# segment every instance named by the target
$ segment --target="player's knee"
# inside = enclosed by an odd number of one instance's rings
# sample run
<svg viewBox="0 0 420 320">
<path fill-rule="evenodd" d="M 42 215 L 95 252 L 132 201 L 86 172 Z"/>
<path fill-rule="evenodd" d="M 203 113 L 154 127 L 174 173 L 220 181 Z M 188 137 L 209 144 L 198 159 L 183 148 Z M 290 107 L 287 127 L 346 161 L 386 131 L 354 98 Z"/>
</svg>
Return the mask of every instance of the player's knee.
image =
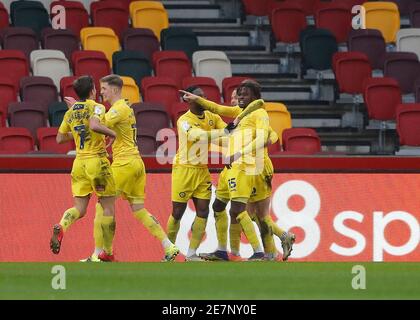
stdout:
<svg viewBox="0 0 420 320">
<path fill-rule="evenodd" d="M 197 216 L 201 218 L 207 218 L 209 214 L 209 209 L 207 208 L 200 208 L 202 209 L 197 209 Z"/>
<path fill-rule="evenodd" d="M 172 215 L 174 219 L 179 220 L 181 219 L 185 211 L 186 207 L 187 206 L 179 206 L 175 205 L 174 207 L 173 205 Z"/>
<path fill-rule="evenodd" d="M 244 211 L 246 210 L 246 204 L 244 203 L 233 201 L 232 201 L 230 210 L 231 218 L 233 214 L 234 215 L 236 216 L 238 215 Z"/>
<path fill-rule="evenodd" d="M 226 209 L 226 204 L 223 202 L 217 199 L 213 202 L 212 208 L 214 212 L 221 212 Z"/>
</svg>

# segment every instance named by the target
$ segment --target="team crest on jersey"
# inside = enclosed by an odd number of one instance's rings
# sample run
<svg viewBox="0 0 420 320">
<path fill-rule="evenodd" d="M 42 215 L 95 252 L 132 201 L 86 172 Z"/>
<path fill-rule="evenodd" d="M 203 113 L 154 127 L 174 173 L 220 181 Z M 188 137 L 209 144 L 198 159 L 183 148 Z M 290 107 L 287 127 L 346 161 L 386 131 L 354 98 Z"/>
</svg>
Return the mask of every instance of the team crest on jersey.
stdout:
<svg viewBox="0 0 420 320">
<path fill-rule="evenodd" d="M 184 192 L 180 192 L 179 195 L 182 199 L 183 198 L 186 196 L 186 193 Z"/>
<path fill-rule="evenodd" d="M 182 129 L 186 132 L 188 132 L 188 131 L 191 127 L 189 123 L 187 121 L 183 121 L 181 124 Z"/>
<path fill-rule="evenodd" d="M 102 110 L 101 106 L 97 105 L 94 107 L 94 112 L 96 115 L 100 115 L 102 114 Z"/>
<path fill-rule="evenodd" d="M 214 125 L 214 121 L 213 120 L 209 120 L 208 124 L 210 125 L 208 126 L 213 126 Z"/>
</svg>

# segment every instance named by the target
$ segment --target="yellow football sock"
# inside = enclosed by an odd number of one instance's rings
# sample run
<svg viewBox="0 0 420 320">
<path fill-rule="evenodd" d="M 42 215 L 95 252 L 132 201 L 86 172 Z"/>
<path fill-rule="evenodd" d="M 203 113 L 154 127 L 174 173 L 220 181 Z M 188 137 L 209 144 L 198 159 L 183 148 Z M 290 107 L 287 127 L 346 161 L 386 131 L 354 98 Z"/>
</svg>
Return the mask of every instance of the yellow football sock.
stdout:
<svg viewBox="0 0 420 320">
<path fill-rule="evenodd" d="M 220 212 L 214 212 L 215 218 L 215 222 L 217 235 L 219 250 L 223 250 L 226 251 L 227 249 L 227 239 L 228 223 L 228 219 L 227 215 L 226 210 L 224 210 Z"/>
<path fill-rule="evenodd" d="M 273 221 L 269 218 L 271 217 L 267 216 L 259 220 L 260 224 L 261 237 L 263 242 L 264 248 L 265 253 L 270 254 L 276 254 L 277 250 L 275 244 L 271 227 L 268 221 L 269 220 Z"/>
<path fill-rule="evenodd" d="M 192 229 L 192 234 L 190 243 L 189 248 L 195 250 L 198 248 L 204 235 L 207 221 L 207 219 L 196 216 L 191 229 Z"/>
<path fill-rule="evenodd" d="M 103 235 L 101 222 L 103 217 L 103 209 L 99 202 L 96 205 L 96 212 L 94 222 L 94 234 L 95 248 L 103 248 Z"/>
<path fill-rule="evenodd" d="M 62 217 L 62 218 L 59 223 L 62 227 L 64 232 L 80 217 L 80 212 L 74 207 L 71 208 L 66 210 Z"/>
<path fill-rule="evenodd" d="M 113 241 L 115 233 L 116 225 L 115 218 L 112 216 L 104 216 L 103 215 L 101 224 L 103 233 L 103 246 L 104 250 L 107 254 L 112 255 L 112 249 Z"/>
<path fill-rule="evenodd" d="M 237 220 L 240 224 L 248 240 L 255 252 L 263 252 L 263 249 L 262 249 L 260 244 L 251 219 L 247 211 L 244 211 L 237 216 Z"/>
<path fill-rule="evenodd" d="M 240 241 L 241 233 L 242 229 L 240 224 L 238 223 L 231 223 L 230 226 L 229 230 L 230 240 L 230 246 L 232 254 L 239 255 L 240 247 Z"/>
<path fill-rule="evenodd" d="M 167 223 L 167 235 L 169 239 L 172 243 L 175 243 L 176 239 L 180 226 L 180 220 L 176 220 L 171 214 L 170 216 Z"/>
<path fill-rule="evenodd" d="M 282 229 L 273 221 L 271 216 L 269 215 L 265 217 L 267 224 L 269 225 L 271 229 L 273 234 L 280 238 L 282 238 L 284 235 L 286 231 Z"/>
<path fill-rule="evenodd" d="M 135 212 L 134 213 L 135 218 L 140 221 L 153 236 L 161 241 L 162 241 L 167 238 L 167 237 L 164 231 L 156 218 L 147 211 L 148 210 L 144 208 Z"/>
</svg>

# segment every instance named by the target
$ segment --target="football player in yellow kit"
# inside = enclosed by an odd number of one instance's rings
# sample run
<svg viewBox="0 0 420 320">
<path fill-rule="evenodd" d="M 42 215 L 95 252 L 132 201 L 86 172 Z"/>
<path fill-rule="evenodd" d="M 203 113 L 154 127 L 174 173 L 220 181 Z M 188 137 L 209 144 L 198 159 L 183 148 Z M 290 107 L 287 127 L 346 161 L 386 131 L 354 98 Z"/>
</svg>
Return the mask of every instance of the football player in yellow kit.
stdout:
<svg viewBox="0 0 420 320">
<path fill-rule="evenodd" d="M 167 231 L 169 239 L 175 243 L 180 226 L 180 221 L 186 209 L 187 203 L 189 199 L 193 200 L 196 211 L 196 215 L 192 228 L 192 235 L 188 251 L 186 257 L 186 261 L 203 261 L 196 253 L 204 234 L 208 217 L 212 183 L 208 167 L 208 153 L 210 141 L 224 135 L 226 124 L 219 115 L 204 110 L 196 103 L 192 101 L 189 104 L 189 110 L 178 119 L 177 126 L 179 141 L 179 147 L 173 162 L 172 173 L 172 212 L 167 223 Z M 204 96 L 204 92 L 198 87 L 193 86 L 185 90 L 197 96 Z"/>
<path fill-rule="evenodd" d="M 79 99 L 67 111 L 59 128 L 56 140 L 60 144 L 73 139 L 76 145 L 76 157 L 73 163 L 71 174 L 72 191 L 74 199 L 74 207 L 66 210 L 60 222 L 53 227 L 53 234 L 50 241 L 50 248 L 54 254 L 58 254 L 61 248 L 61 244 L 64 234 L 73 223 L 84 216 L 92 193 L 96 193 L 103 208 L 103 214 L 98 223 L 103 231 L 103 249 L 112 257 L 112 243 L 115 232 L 114 206 L 116 193 L 114 180 L 111 172 L 110 165 L 107 155 L 105 141 L 105 135 L 112 138 L 116 138 L 116 133 L 103 125 L 105 114 L 105 107 L 93 101 L 96 93 L 93 79 L 89 76 L 84 76 L 77 79 L 73 84 L 74 89 Z"/>
<path fill-rule="evenodd" d="M 179 249 L 170 241 L 158 221 L 144 206 L 145 194 L 146 174 L 145 167 L 137 146 L 137 131 L 136 122 L 133 109 L 128 106 L 125 100 L 121 97 L 121 93 L 123 85 L 122 79 L 117 75 L 110 75 L 100 79 L 101 89 L 101 94 L 104 100 L 110 103 L 111 107 L 105 115 L 105 122 L 106 126 L 113 129 L 117 135 L 112 147 L 113 162 L 111 168 L 115 181 L 117 195 L 120 195 L 129 202 L 132 211 L 135 218 L 142 223 L 151 234 L 161 242 L 165 252 L 164 261 L 173 261 L 179 253 Z M 95 251 L 90 258 L 85 260 L 97 261 L 96 253 L 100 251 L 104 240 L 99 223 L 102 215 L 102 209 L 100 204 L 97 203 L 94 229 L 95 247 Z M 99 254 L 99 259 L 103 261 L 113 261 L 103 254 Z"/>
<path fill-rule="evenodd" d="M 216 195 L 225 201 L 220 201 L 221 206 L 214 211 L 219 213 L 224 211 L 227 203 L 230 199 L 231 203 L 230 213 L 231 219 L 231 226 L 236 225 L 240 234 L 241 227 L 244 232 L 255 253 L 248 259 L 253 260 L 261 260 L 264 256 L 264 252 L 256 233 L 251 219 L 246 209 L 247 204 L 251 196 L 255 178 L 256 172 L 262 171 L 261 165 L 257 155 L 258 151 L 257 147 L 261 141 L 266 141 L 268 137 L 269 120 L 267 112 L 263 109 L 259 108 L 242 119 L 237 128 L 232 131 L 229 137 L 229 147 L 228 151 L 226 176 L 222 180 L 228 191 L 223 197 L 219 194 Z M 239 105 L 242 110 L 252 102 L 259 99 L 256 92 L 250 88 L 246 86 L 238 88 Z M 206 100 L 200 97 L 195 96 L 185 92 L 185 97 L 190 100 L 194 101 L 203 106 L 206 104 Z"/>
<path fill-rule="evenodd" d="M 295 238 L 294 234 L 286 232 L 278 227 L 272 220 L 269 214 L 269 208 L 271 192 L 271 180 L 273 172 L 272 164 L 267 151 L 265 142 L 264 149 L 264 167 L 262 171 L 255 176 L 254 183 L 252 187 L 252 193 L 247 207 L 251 212 L 255 212 L 258 217 L 258 221 L 266 251 L 266 259 L 272 260 L 277 253 L 272 236 L 273 231 L 282 240 L 283 254 L 283 260 L 287 260 L 288 256 L 290 255 Z M 219 182 L 216 193 L 217 198 L 213 204 L 213 209 L 215 213 L 216 227 L 219 243 L 218 251 L 208 254 L 202 254 L 203 258 L 210 260 L 228 260 L 227 249 L 227 218 L 225 208 L 229 200 L 228 186 L 226 182 L 227 169 L 225 168 L 222 172 L 219 178 Z M 232 105 L 237 107 L 231 107 L 221 106 L 211 102 L 195 97 L 204 108 L 224 116 L 233 117 L 239 117 L 242 111 L 239 103 L 232 98 Z M 232 223 L 230 227 L 230 240 L 232 253 L 231 260 L 238 260 L 241 228 L 238 224 Z M 246 81 L 244 86 L 248 86 L 254 93 L 254 102 L 256 97 L 260 98 L 260 88 L 257 82 L 251 81 Z M 279 138 L 270 127 L 270 134 L 268 144 L 273 143 Z M 232 95 L 235 99 L 236 89 Z M 252 108 L 250 104 L 245 110 Z"/>
</svg>

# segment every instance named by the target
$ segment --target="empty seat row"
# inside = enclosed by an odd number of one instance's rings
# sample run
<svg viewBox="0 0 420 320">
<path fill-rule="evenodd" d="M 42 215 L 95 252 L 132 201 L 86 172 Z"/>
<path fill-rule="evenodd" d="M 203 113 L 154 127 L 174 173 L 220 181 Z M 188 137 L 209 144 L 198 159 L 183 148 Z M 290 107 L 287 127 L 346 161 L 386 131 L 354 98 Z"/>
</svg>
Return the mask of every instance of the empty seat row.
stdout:
<svg viewBox="0 0 420 320">
<path fill-rule="evenodd" d="M 108 0 L 106 1 L 96 1 L 90 3 L 92 25 L 102 27 L 108 27 L 114 30 L 117 35 L 121 36 L 123 31 L 128 28 L 130 19 L 134 28 L 147 28 L 151 29 L 159 39 L 161 30 L 169 26 L 168 15 L 162 3 L 155 1 L 136 1 L 129 3 L 126 1 Z M 10 4 L 10 19 L 11 25 L 31 28 L 39 35 L 42 29 L 51 25 L 51 21 L 54 21 L 59 25 L 64 23 L 64 19 L 60 15 L 64 14 L 66 26 L 78 35 L 81 29 L 90 25 L 89 16 L 88 12 L 82 3 L 75 1 L 52 1 L 50 4 L 51 19 L 46 7 L 39 1 L 15 1 Z M 0 8 L 1 13 L 2 25 L 8 25 L 8 15 L 5 7 L 2 4 Z"/>
<path fill-rule="evenodd" d="M 283 2 L 278 2 L 269 16 L 273 33 L 277 42 L 294 43 L 298 42 L 299 33 L 307 27 L 306 14 L 304 9 L 298 1 L 287 1 Z M 350 33 L 353 29 L 352 24 L 352 13 L 348 6 L 341 2 L 334 1 L 330 2 L 322 2 L 315 14 L 315 27 L 322 28 L 330 30 L 335 37 L 338 43 L 346 42 Z M 381 33 L 386 43 L 394 43 L 397 39 L 397 34 L 400 29 L 400 18 L 398 8 L 396 4 L 389 2 L 366 2 L 362 5 L 366 8 L 366 19 L 365 28 L 379 30 Z M 412 27 L 420 27 L 420 3 L 416 3 L 412 11 Z"/>
</svg>

